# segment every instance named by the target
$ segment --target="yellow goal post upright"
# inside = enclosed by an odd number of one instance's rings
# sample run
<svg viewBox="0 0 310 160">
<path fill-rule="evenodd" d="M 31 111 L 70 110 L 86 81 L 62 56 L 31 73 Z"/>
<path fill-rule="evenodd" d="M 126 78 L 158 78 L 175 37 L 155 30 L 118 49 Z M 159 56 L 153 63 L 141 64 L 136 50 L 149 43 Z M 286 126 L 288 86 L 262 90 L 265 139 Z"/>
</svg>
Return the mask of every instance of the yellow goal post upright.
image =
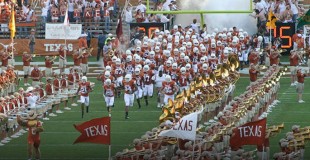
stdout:
<svg viewBox="0 0 310 160">
<path fill-rule="evenodd" d="M 204 14 L 244 14 L 253 13 L 253 4 L 252 0 L 248 0 L 250 1 L 250 5 L 249 10 L 187 10 L 169 11 L 154 11 L 150 10 L 150 0 L 146 0 L 147 4 L 146 11 L 147 14 L 200 14 L 200 22 L 201 27 L 203 26 L 204 22 Z"/>
</svg>

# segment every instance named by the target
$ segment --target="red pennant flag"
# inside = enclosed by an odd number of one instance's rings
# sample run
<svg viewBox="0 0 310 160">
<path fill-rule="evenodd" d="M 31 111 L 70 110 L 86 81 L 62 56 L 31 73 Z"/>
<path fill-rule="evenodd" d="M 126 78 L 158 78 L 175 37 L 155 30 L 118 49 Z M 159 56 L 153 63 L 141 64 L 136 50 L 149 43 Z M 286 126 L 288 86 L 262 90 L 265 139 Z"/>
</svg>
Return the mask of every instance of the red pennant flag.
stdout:
<svg viewBox="0 0 310 160">
<path fill-rule="evenodd" d="M 104 118 L 99 118 L 93 119 L 89 121 L 83 123 L 79 125 L 74 125 L 74 127 L 82 134 L 75 140 L 74 144 L 77 143 L 82 143 L 84 142 L 102 144 L 110 144 L 110 117 L 102 117 Z"/>
<path fill-rule="evenodd" d="M 120 37 L 121 37 L 123 33 L 122 24 L 122 18 L 121 14 L 119 15 L 118 24 L 116 30 L 116 34 L 118 39 L 120 39 Z"/>
<path fill-rule="evenodd" d="M 234 147 L 239 147 L 243 145 L 261 145 L 263 144 L 265 139 L 266 123 L 266 118 L 264 119 L 253 122 L 250 122 L 234 129 L 233 132 L 232 136 L 230 140 L 230 145 Z"/>
</svg>

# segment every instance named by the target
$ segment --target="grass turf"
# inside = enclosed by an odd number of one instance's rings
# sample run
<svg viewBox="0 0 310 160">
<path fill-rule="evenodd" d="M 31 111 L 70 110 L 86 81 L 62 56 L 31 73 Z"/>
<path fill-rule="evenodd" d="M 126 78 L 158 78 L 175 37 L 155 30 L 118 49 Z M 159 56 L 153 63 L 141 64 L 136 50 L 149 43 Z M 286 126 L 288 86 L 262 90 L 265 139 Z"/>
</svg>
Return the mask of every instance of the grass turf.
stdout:
<svg viewBox="0 0 310 160">
<path fill-rule="evenodd" d="M 42 159 L 108 159 L 108 145 L 87 144 L 87 143 L 73 145 L 74 140 L 79 136 L 79 132 L 74 129 L 73 124 L 77 124 L 95 118 L 103 116 L 108 116 L 102 96 L 102 89 L 98 82 L 93 93 L 90 96 L 90 112 L 82 120 L 81 118 L 80 107 L 72 107 L 72 111 L 67 111 L 63 114 L 58 114 L 58 117 L 50 118 L 50 121 L 44 121 L 43 125 L 45 130 L 41 135 L 41 147 Z M 112 155 L 126 148 L 132 148 L 131 144 L 134 138 L 138 138 L 147 131 L 158 125 L 158 119 L 162 111 L 156 107 L 156 95 L 153 98 L 149 99 L 150 103 L 148 107 L 144 106 L 144 100 L 142 100 L 142 108 L 138 109 L 137 104 L 132 108 L 131 108 L 129 113 L 130 119 L 125 121 L 124 116 L 124 103 L 123 98 L 115 98 L 115 107 L 112 111 L 111 137 L 112 149 Z M 302 127 L 310 124 L 309 107 L 308 103 L 301 104 L 297 103 L 297 95 L 294 87 L 290 87 L 290 79 L 285 77 L 281 79 L 281 87 L 278 96 L 281 102 L 268 116 L 268 125 L 281 124 L 283 121 L 285 125 L 285 129 L 280 133 L 270 139 L 271 157 L 274 153 L 279 151 L 278 143 L 280 138 L 284 138 L 286 133 L 290 130 L 292 125 L 297 124 L 301 125 Z M 25 159 L 27 156 L 27 136 L 25 135 L 13 140 L 7 145 L 0 147 L 0 159 Z M 236 96 L 244 92 L 245 88 L 249 85 L 249 80 L 247 77 L 243 77 L 238 80 L 234 95 Z M 309 96 L 310 92 L 309 85 L 306 83 L 310 80 L 306 79 L 305 82 L 305 88 L 304 99 L 306 102 L 310 102 Z M 310 159 L 310 153 L 307 149 L 310 145 L 306 144 L 305 159 Z M 90 81 L 97 81 L 94 79 L 90 79 Z M 62 104 L 60 108 L 64 108 Z"/>
</svg>

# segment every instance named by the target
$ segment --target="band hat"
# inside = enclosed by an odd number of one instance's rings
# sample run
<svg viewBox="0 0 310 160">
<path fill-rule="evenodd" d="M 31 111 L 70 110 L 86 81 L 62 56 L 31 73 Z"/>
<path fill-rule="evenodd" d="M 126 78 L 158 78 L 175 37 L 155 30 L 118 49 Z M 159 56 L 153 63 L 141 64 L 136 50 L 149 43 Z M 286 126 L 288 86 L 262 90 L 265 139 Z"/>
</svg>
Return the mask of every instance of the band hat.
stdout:
<svg viewBox="0 0 310 160">
<path fill-rule="evenodd" d="M 83 33 L 85 34 L 81 34 L 80 37 L 87 37 L 87 34 Z"/>
<path fill-rule="evenodd" d="M 32 110 L 28 113 L 27 118 L 27 119 L 32 120 L 36 118 L 37 118 L 38 115 L 36 114 L 34 110 Z"/>
<path fill-rule="evenodd" d="M 35 89 L 32 87 L 28 87 L 26 91 L 26 92 L 30 92 L 31 91 Z"/>
<path fill-rule="evenodd" d="M 300 126 L 298 125 L 293 125 L 292 128 L 292 130 L 295 130 L 300 128 Z"/>
</svg>

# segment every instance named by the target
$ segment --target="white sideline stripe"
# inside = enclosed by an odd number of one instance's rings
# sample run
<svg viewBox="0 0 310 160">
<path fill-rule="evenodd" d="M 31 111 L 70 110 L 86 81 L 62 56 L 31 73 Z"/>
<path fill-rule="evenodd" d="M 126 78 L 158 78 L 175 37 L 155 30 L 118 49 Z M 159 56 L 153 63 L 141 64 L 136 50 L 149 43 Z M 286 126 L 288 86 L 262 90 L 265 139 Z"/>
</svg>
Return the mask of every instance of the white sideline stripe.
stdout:
<svg viewBox="0 0 310 160">
<path fill-rule="evenodd" d="M 297 95 L 296 91 L 295 93 L 293 92 L 288 92 L 286 93 L 282 93 L 285 94 L 296 94 Z M 302 93 L 305 94 L 310 94 L 310 93 Z"/>
</svg>

